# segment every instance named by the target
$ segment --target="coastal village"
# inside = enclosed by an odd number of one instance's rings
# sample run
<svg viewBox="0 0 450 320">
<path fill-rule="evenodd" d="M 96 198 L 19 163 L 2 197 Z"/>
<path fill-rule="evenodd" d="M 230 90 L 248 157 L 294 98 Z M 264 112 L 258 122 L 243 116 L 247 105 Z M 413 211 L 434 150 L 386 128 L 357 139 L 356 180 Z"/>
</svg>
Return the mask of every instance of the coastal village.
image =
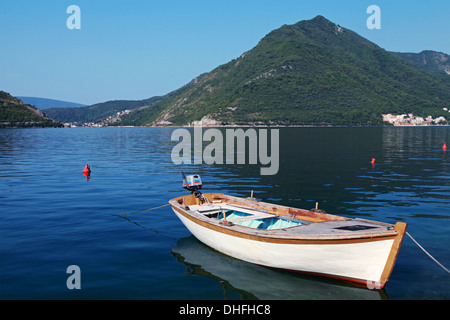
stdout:
<svg viewBox="0 0 450 320">
<path fill-rule="evenodd" d="M 425 118 L 420 116 L 415 116 L 411 113 L 407 114 L 396 115 L 390 114 L 382 114 L 383 121 L 388 123 L 394 126 L 423 126 L 444 125 L 448 125 L 448 121 L 445 117 L 441 116 L 436 118 L 429 116 Z M 129 114 L 132 110 L 123 110 L 125 111 L 118 112 L 99 122 L 87 122 L 80 125 L 77 125 L 73 123 L 64 123 L 64 127 L 75 127 L 79 126 L 84 127 L 103 127 L 114 126 L 115 123 L 120 121 L 120 117 L 124 115 Z M 442 109 L 450 113 L 447 107 Z M 201 123 L 203 119 L 197 122 Z M 213 126 L 218 123 L 214 122 Z M 196 122 L 194 125 L 198 125 Z"/>
<path fill-rule="evenodd" d="M 407 114 L 396 115 L 390 114 L 383 114 L 383 121 L 396 126 L 423 126 L 440 125 L 444 125 L 448 124 L 447 119 L 442 116 L 438 117 L 435 119 L 431 116 L 425 117 L 415 116 L 411 113 Z M 445 111 L 448 111 L 447 107 L 442 109 Z"/>
<path fill-rule="evenodd" d="M 117 122 L 120 121 L 120 117 L 124 115 L 128 114 L 132 111 L 130 110 L 125 110 L 123 111 L 117 112 L 114 114 L 99 122 L 86 122 L 80 125 L 77 125 L 73 123 L 64 123 L 65 128 L 66 127 L 75 127 L 79 126 L 84 127 L 106 127 L 112 125 Z"/>
</svg>

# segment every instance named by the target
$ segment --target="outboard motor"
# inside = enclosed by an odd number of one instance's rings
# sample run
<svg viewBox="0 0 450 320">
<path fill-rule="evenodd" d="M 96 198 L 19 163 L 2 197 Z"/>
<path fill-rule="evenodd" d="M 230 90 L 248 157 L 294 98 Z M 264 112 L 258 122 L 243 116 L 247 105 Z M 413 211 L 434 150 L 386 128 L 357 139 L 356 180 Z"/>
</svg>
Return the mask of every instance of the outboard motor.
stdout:
<svg viewBox="0 0 450 320">
<path fill-rule="evenodd" d="M 188 175 L 187 178 L 183 172 L 182 171 L 183 181 L 183 188 L 187 189 L 189 191 L 197 198 L 201 196 L 201 192 L 198 190 L 202 188 L 202 181 L 199 175 Z"/>
</svg>

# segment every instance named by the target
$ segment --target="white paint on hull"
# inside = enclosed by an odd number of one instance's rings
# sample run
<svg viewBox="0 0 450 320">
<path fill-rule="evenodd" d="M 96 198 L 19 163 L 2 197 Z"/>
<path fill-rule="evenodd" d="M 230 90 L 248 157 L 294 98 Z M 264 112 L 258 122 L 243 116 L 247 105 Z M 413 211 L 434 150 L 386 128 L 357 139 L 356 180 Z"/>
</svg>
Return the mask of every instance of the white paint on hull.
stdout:
<svg viewBox="0 0 450 320">
<path fill-rule="evenodd" d="M 339 277 L 363 280 L 371 282 L 379 282 L 388 258 L 394 240 L 383 240 L 368 242 L 345 244 L 282 244 L 259 241 L 242 238 L 219 232 L 202 226 L 186 218 L 175 210 L 174 212 L 191 233 L 200 241 L 220 252 L 245 261 L 270 267 L 305 272 L 317 273 Z"/>
</svg>

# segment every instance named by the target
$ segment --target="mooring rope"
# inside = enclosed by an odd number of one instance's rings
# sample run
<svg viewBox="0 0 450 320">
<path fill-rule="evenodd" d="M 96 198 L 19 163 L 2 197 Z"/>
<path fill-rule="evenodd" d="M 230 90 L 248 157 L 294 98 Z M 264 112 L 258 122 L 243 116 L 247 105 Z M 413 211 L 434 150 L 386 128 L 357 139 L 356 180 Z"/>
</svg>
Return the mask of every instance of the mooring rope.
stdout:
<svg viewBox="0 0 450 320">
<path fill-rule="evenodd" d="M 449 273 L 450 273 L 450 271 L 445 267 L 436 259 L 423 248 L 407 231 L 406 233 L 413 241 L 416 245 L 420 248 L 434 261 L 442 268 Z"/>
<path fill-rule="evenodd" d="M 139 211 L 135 212 L 128 213 L 122 214 L 118 214 L 115 216 L 123 216 L 135 214 L 144 212 L 153 210 L 165 207 L 171 204 L 169 203 L 167 203 L 167 204 L 160 206 L 152 208 Z"/>
</svg>

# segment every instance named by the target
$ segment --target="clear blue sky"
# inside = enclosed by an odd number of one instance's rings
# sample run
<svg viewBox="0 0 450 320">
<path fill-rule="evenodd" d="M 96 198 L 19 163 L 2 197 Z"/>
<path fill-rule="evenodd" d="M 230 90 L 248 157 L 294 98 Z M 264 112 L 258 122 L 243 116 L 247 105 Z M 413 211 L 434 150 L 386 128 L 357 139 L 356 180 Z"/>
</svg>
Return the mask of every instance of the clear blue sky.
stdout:
<svg viewBox="0 0 450 320">
<path fill-rule="evenodd" d="M 344 27 L 352 30 L 389 51 L 418 52 L 426 49 L 450 53 L 450 0 L 422 1 L 390 0 L 273 0 L 184 0 L 53 0 L 31 1 L 20 0 L 8 1 L 0 2 L 0 89 L 17 96 L 35 96 L 88 104 L 120 99 L 142 99 L 165 94 L 182 86 L 197 76 L 233 59 L 255 46 L 267 33 L 285 24 L 293 24 L 299 21 L 313 18 L 319 14 Z M 369 16 L 366 12 L 367 7 L 374 4 L 381 8 L 381 30 L 370 30 L 365 26 Z M 81 8 L 81 30 L 69 30 L 65 24 L 70 15 L 65 12 L 72 3 Z"/>
</svg>

